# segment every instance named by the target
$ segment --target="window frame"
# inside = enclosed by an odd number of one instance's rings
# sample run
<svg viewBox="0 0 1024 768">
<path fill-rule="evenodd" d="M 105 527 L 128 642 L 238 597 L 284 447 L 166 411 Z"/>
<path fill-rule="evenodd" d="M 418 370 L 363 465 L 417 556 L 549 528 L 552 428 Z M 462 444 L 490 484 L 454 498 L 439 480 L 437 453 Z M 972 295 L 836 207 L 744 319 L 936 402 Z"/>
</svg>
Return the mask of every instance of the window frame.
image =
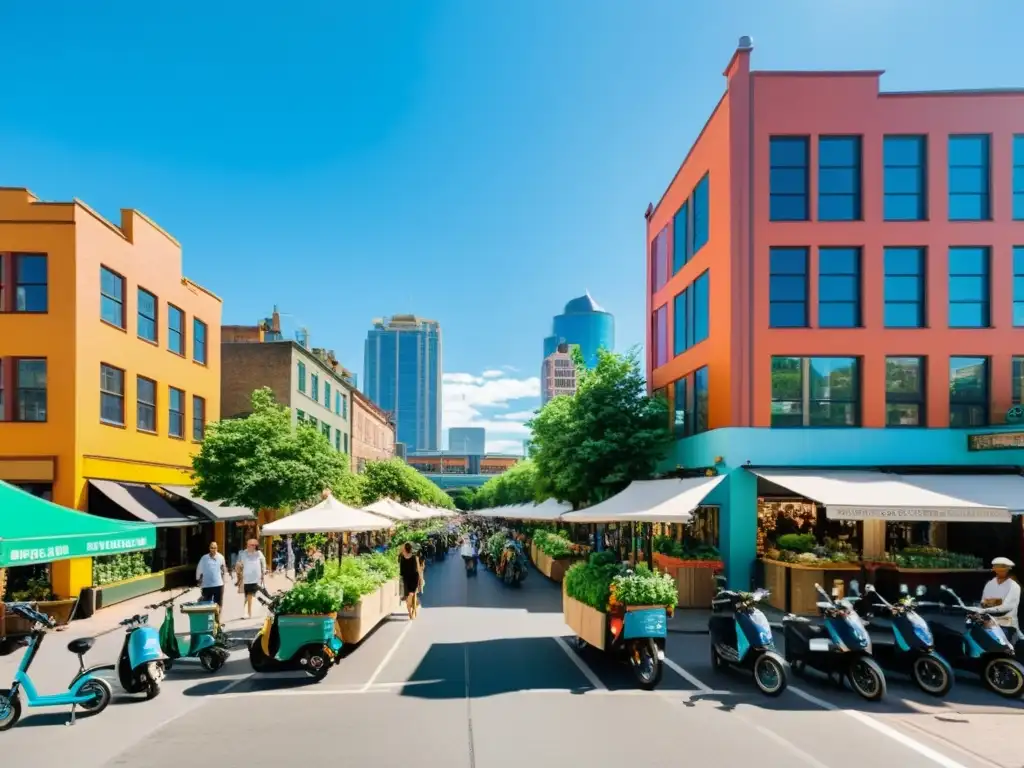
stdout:
<svg viewBox="0 0 1024 768">
<path fill-rule="evenodd" d="M 167 312 L 168 334 L 167 332 L 168 351 L 181 357 L 185 357 L 187 348 L 186 325 L 186 313 L 181 307 L 169 302 Z M 171 324 L 176 312 L 181 320 L 180 328 L 176 330 Z M 180 350 L 176 349 L 171 345 L 176 333 L 180 341 Z"/>
<path fill-rule="evenodd" d="M 186 391 L 180 388 L 168 386 L 168 436 L 175 439 L 185 439 L 186 407 Z M 174 394 L 180 395 L 180 411 L 174 410 Z M 175 433 L 176 424 L 179 432 Z"/>
<path fill-rule="evenodd" d="M 310 373 L 311 387 L 310 398 L 319 404 L 320 386 L 319 375 L 316 373 Z"/>
<path fill-rule="evenodd" d="M 884 360 L 885 366 L 885 392 L 886 418 L 885 427 L 898 429 L 917 428 L 924 428 L 928 427 L 927 397 L 928 357 L 923 355 L 886 355 Z M 917 363 L 918 392 L 914 393 L 907 393 L 890 390 L 889 361 L 905 361 L 914 359 Z M 907 406 L 912 405 L 917 406 L 918 420 L 916 424 L 891 423 L 889 406 Z"/>
<path fill-rule="evenodd" d="M 8 311 L 13 314 L 30 315 L 48 314 L 49 308 L 49 254 L 37 252 L 11 252 L 0 255 L 0 312 Z M 19 309 L 19 294 L 22 287 L 42 287 L 44 291 L 44 305 L 42 309 Z M 19 273 L 22 260 L 27 258 L 34 259 L 41 259 L 44 265 L 44 279 L 43 283 L 22 280 Z M 2 274 L 5 268 L 10 269 L 7 275 Z M 4 304 L 5 297 L 10 306 Z"/>
<path fill-rule="evenodd" d="M 100 316 L 101 322 L 110 327 L 127 332 L 127 308 L 126 295 L 127 282 L 125 276 L 102 264 L 100 264 Z M 103 283 L 104 271 L 120 282 L 120 299 L 104 292 Z M 120 319 L 118 325 L 112 322 L 104 316 L 104 299 L 120 307 Z"/>
<path fill-rule="evenodd" d="M 208 365 L 208 333 L 209 327 L 206 323 L 197 317 L 193 316 L 193 350 L 192 361 L 204 367 Z M 200 341 L 200 328 L 202 331 L 202 338 Z"/>
<path fill-rule="evenodd" d="M 651 241 L 650 250 L 651 278 L 651 289 L 652 295 L 665 286 L 671 277 L 670 271 L 672 266 L 669 264 L 668 253 L 669 240 L 668 233 L 669 226 L 666 224 L 655 236 Z M 659 265 L 663 271 L 659 271 Z"/>
<path fill-rule="evenodd" d="M 950 134 L 947 138 L 947 218 L 949 222 L 978 221 L 992 221 L 992 175 L 991 171 L 992 159 L 992 138 L 990 134 Z M 953 163 L 954 142 L 966 140 L 980 140 L 980 146 L 984 154 L 982 165 Z M 981 171 L 983 178 L 983 190 L 968 192 L 954 191 L 954 172 L 965 170 Z M 953 216 L 954 200 L 965 197 L 976 197 L 984 200 L 984 205 L 979 218 Z"/>
<path fill-rule="evenodd" d="M 928 248 L 924 246 L 884 246 L 882 250 L 883 266 L 883 327 L 889 329 L 925 329 L 929 327 L 928 321 L 927 290 Z M 903 325 L 892 325 L 888 323 L 885 310 L 890 305 L 915 305 L 918 309 L 918 324 L 913 326 Z M 892 299 L 888 297 L 889 278 L 912 278 L 916 279 L 917 295 L 916 300 Z M 887 257 L 891 251 L 894 256 L 899 252 L 911 252 L 915 253 L 917 260 L 917 270 L 914 274 L 902 272 L 890 272 Z"/>
<path fill-rule="evenodd" d="M 677 439 L 692 436 L 693 432 L 693 388 L 691 384 L 692 374 L 687 374 L 675 380 L 670 386 L 670 396 L 673 436 Z M 678 417 L 680 412 L 684 415 L 681 426 Z M 682 390 L 682 409 L 679 403 L 680 390 Z"/>
<path fill-rule="evenodd" d="M 157 434 L 158 424 L 157 414 L 158 386 L 156 381 L 148 377 L 137 374 L 136 379 L 136 431 L 142 432 L 146 434 Z M 143 400 L 142 389 L 143 382 L 152 386 L 152 402 L 147 402 Z M 152 416 L 152 427 L 143 426 L 142 421 L 142 413 L 147 412 Z"/>
<path fill-rule="evenodd" d="M 949 429 L 974 429 L 985 426 L 989 426 L 991 422 L 991 398 L 992 392 L 991 369 L 991 358 L 987 356 L 971 356 L 949 355 L 947 369 L 947 378 L 952 386 L 952 373 L 954 361 L 978 361 L 982 364 L 985 376 L 982 399 L 978 400 L 962 400 L 954 401 L 954 395 L 951 385 L 949 397 Z M 982 423 L 968 423 L 961 425 L 954 425 L 954 415 L 958 408 L 969 409 L 973 407 L 982 407 Z"/>
<path fill-rule="evenodd" d="M 862 299 L 863 289 L 863 249 L 858 246 L 826 246 L 818 248 L 818 288 L 817 292 L 818 308 L 818 327 L 833 329 L 855 329 L 863 327 L 863 303 Z M 829 278 L 851 278 L 854 286 L 854 297 L 850 299 L 826 299 L 825 281 Z M 853 323 L 849 325 L 826 324 L 823 320 L 822 306 L 837 306 L 836 305 L 853 306 Z M 853 253 L 854 272 L 825 271 L 827 254 L 840 251 Z"/>
<path fill-rule="evenodd" d="M 324 384 L 324 389 L 325 407 L 330 413 L 332 410 L 332 404 L 331 393 L 332 393 L 330 381 L 327 379 L 325 379 Z"/>
<path fill-rule="evenodd" d="M 669 363 L 672 357 L 669 353 L 668 344 L 668 301 L 653 310 L 651 317 L 652 341 L 653 351 L 652 360 L 654 368 L 659 368 Z M 665 331 L 663 340 L 660 332 L 661 318 L 664 318 Z"/>
<path fill-rule="evenodd" d="M 883 187 L 883 221 L 890 222 L 929 221 L 928 158 L 929 143 L 927 134 L 885 134 L 882 141 Z M 914 192 L 906 192 L 890 191 L 889 176 L 887 172 L 891 171 L 916 171 L 916 181 L 920 191 Z M 917 202 L 917 215 L 913 218 L 890 216 L 888 204 L 890 198 L 914 198 Z M 891 146 L 895 152 L 895 142 L 908 142 L 912 140 L 916 145 L 918 158 L 916 163 L 908 164 L 899 161 L 895 158 L 890 159 L 887 151 Z"/>
<path fill-rule="evenodd" d="M 1011 218 L 1015 221 L 1024 221 L 1024 134 L 1014 134 L 1012 138 L 1011 201 Z"/>
<path fill-rule="evenodd" d="M 690 246 L 692 225 L 690 214 L 691 208 L 689 197 L 681 205 L 673 216 L 673 242 L 672 275 L 676 274 L 688 263 L 692 256 Z M 679 259 L 682 254 L 682 260 Z"/>
<path fill-rule="evenodd" d="M 768 249 L 768 266 L 769 270 L 768 293 L 768 307 L 769 311 L 768 324 L 770 329 L 810 328 L 810 248 L 806 246 L 773 246 Z M 773 280 L 777 277 L 787 278 L 800 277 L 803 281 L 803 296 L 801 300 L 781 299 L 773 299 Z M 776 325 L 772 320 L 772 305 L 803 305 L 803 320 L 801 324 L 793 325 Z M 784 252 L 802 252 L 803 260 L 803 267 L 802 272 L 776 272 L 773 262 L 773 254 Z"/>
<path fill-rule="evenodd" d="M 988 246 L 950 246 L 947 251 L 947 298 L 948 302 L 947 311 L 947 327 L 953 329 L 986 329 L 992 327 L 991 301 L 992 297 L 991 277 L 992 249 Z M 979 273 L 953 272 L 953 253 L 964 251 L 980 251 L 983 258 L 983 271 Z M 969 300 L 953 298 L 953 281 L 958 278 L 971 279 L 981 279 L 984 290 L 984 298 L 980 300 L 973 299 Z M 983 307 L 982 325 L 954 325 L 952 319 L 952 310 L 955 305 L 962 306 L 969 305 Z"/>
<path fill-rule="evenodd" d="M 8 358 L 12 366 L 11 376 L 12 384 L 11 422 L 22 423 L 48 423 L 49 411 L 48 385 L 49 381 L 48 357 L 25 356 Z M 39 363 L 43 363 L 43 373 L 45 380 L 43 387 L 33 386 L 21 386 L 21 364 L 26 363 Z M 25 394 L 42 392 L 43 418 L 24 418 L 22 406 L 26 399 Z"/>
<path fill-rule="evenodd" d="M 857 355 L 841 356 L 816 355 L 812 356 L 787 355 L 773 355 L 770 359 L 769 376 L 771 401 L 772 407 L 776 403 L 797 403 L 800 407 L 800 424 L 776 424 L 774 408 L 770 409 L 770 427 L 781 429 L 811 428 L 816 429 L 850 429 L 861 428 L 863 421 L 863 358 Z M 855 368 L 853 380 L 854 397 L 850 399 L 838 398 L 822 398 L 813 396 L 810 374 L 815 360 L 851 360 Z M 798 360 L 800 399 L 776 397 L 774 385 L 774 363 L 777 359 Z M 813 413 L 815 404 L 824 403 L 848 404 L 853 406 L 853 424 L 814 423 Z"/>
<path fill-rule="evenodd" d="M 1012 308 L 1011 325 L 1016 328 L 1024 327 L 1024 245 L 1014 245 L 1011 249 L 1013 279 L 1012 294 Z"/>
<path fill-rule="evenodd" d="M 154 293 L 141 286 L 137 286 L 137 337 L 144 341 L 155 345 L 159 345 L 159 299 Z M 153 299 L 153 318 L 143 314 L 141 298 L 144 293 Z M 141 324 L 144 319 L 153 323 L 153 339 L 142 334 Z"/>
<path fill-rule="evenodd" d="M 305 394 L 306 390 L 306 366 L 303 360 L 299 360 L 297 363 L 297 387 L 299 392 Z"/>
<path fill-rule="evenodd" d="M 818 135 L 818 146 L 817 221 L 854 222 L 863 221 L 863 137 L 859 135 Z M 823 146 L 832 143 L 838 144 L 841 142 L 851 144 L 854 156 L 853 165 L 825 164 Z M 853 171 L 854 186 L 852 191 L 838 192 L 824 192 L 823 175 L 827 176 L 829 171 Z M 852 198 L 852 215 L 848 217 L 840 217 L 824 216 L 823 213 L 828 207 L 825 202 L 839 198 Z"/>
<path fill-rule="evenodd" d="M 768 176 L 769 198 L 768 214 L 770 222 L 788 222 L 811 221 L 810 154 L 810 135 L 796 135 L 780 134 L 769 136 L 768 156 L 769 172 Z M 772 182 L 773 171 L 794 171 L 803 170 L 803 183 L 804 189 L 802 193 L 775 191 L 775 186 Z M 773 160 L 773 146 L 799 143 L 803 145 L 803 163 L 798 165 L 782 164 L 776 164 Z M 794 199 L 803 198 L 803 214 L 796 218 L 776 216 L 772 204 L 776 198 Z"/>
<path fill-rule="evenodd" d="M 707 365 L 697 368 L 693 373 L 693 423 L 694 435 L 709 431 L 710 417 L 710 402 L 709 370 Z M 705 379 L 701 387 L 701 378 Z M 700 397 L 703 392 L 703 399 Z"/>
<path fill-rule="evenodd" d="M 691 195 L 692 222 L 689 228 L 691 243 L 689 249 L 689 259 L 695 257 L 710 239 L 710 171 L 707 171 L 695 185 Z"/>
<path fill-rule="evenodd" d="M 99 419 L 101 424 L 118 428 L 126 428 L 126 371 L 119 367 L 100 361 L 100 379 L 99 386 L 100 400 Z M 120 403 L 120 421 L 114 421 L 104 417 L 104 398 L 112 398 Z M 104 368 L 119 374 L 121 391 L 117 392 L 104 388 Z"/>
<path fill-rule="evenodd" d="M 206 413 L 206 399 L 201 396 L 192 394 L 192 442 L 201 442 L 205 437 Z"/>
</svg>

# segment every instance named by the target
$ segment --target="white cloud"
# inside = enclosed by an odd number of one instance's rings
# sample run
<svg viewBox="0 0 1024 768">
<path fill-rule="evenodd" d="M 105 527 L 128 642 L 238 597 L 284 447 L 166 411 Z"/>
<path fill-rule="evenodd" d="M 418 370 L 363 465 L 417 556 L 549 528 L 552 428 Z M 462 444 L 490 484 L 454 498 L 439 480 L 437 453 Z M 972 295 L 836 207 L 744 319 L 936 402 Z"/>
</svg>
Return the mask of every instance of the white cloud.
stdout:
<svg viewBox="0 0 1024 768">
<path fill-rule="evenodd" d="M 490 454 L 504 454 L 523 455 L 523 441 L 507 439 L 492 440 L 488 439 L 486 442 L 486 451 Z"/>
<path fill-rule="evenodd" d="M 486 370 L 481 374 L 483 378 L 488 379 L 500 378 L 505 375 L 505 371 L 501 370 L 494 369 Z"/>
<path fill-rule="evenodd" d="M 482 427 L 487 430 L 487 450 L 497 452 L 521 452 L 523 439 L 530 434 L 524 423 L 534 415 L 529 409 L 539 403 L 540 381 L 536 376 L 523 379 L 489 375 L 500 372 L 495 369 L 486 371 L 479 375 L 464 373 L 446 373 L 443 377 L 442 395 L 443 403 L 443 425 L 446 430 L 452 427 Z M 513 442 L 519 446 L 517 450 L 509 450 Z M 508 411 L 513 402 L 519 410 Z"/>
<path fill-rule="evenodd" d="M 506 413 L 496 414 L 494 418 L 501 420 L 521 421 L 522 422 L 528 421 L 536 416 L 535 411 L 529 410 L 531 411 L 521 411 Z"/>
</svg>

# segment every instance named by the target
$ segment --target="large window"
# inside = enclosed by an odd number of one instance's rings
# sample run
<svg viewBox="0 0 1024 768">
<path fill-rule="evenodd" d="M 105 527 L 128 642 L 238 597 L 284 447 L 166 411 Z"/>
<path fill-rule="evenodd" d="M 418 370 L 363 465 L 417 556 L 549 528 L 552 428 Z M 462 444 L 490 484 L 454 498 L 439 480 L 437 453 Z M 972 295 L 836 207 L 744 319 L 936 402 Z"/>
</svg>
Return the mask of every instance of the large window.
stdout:
<svg viewBox="0 0 1024 768">
<path fill-rule="evenodd" d="M 770 191 L 769 212 L 771 221 L 805 221 L 809 219 L 808 190 L 808 137 L 790 136 L 776 136 L 770 138 Z"/>
<path fill-rule="evenodd" d="M 43 254 L 13 254 L 14 264 L 14 302 L 13 311 L 21 313 L 44 313 L 48 311 L 48 257 Z M 4 310 L 2 285 L 0 287 L 0 311 Z M 0 273 L 3 267 L 0 262 Z M 4 280 L 0 276 L 0 284 Z"/>
<path fill-rule="evenodd" d="M 853 328 L 861 326 L 861 252 L 859 248 L 844 247 L 840 248 L 819 248 L 818 326 L 825 328 Z"/>
<path fill-rule="evenodd" d="M 156 382 L 145 377 L 137 376 L 137 430 L 156 433 Z"/>
<path fill-rule="evenodd" d="M 927 183 L 927 138 L 922 135 L 891 135 L 884 137 L 883 150 L 884 176 L 884 220 L 889 221 L 917 221 L 926 220 L 928 216 Z"/>
<path fill-rule="evenodd" d="M 707 339 L 709 334 L 709 271 L 704 271 L 693 283 L 674 298 L 673 355 L 679 355 L 696 344 Z"/>
<path fill-rule="evenodd" d="M 118 426 L 125 426 L 125 411 L 124 392 L 125 374 L 123 370 L 106 364 L 101 364 L 100 389 L 100 419 L 102 423 Z"/>
<path fill-rule="evenodd" d="M 889 247 L 884 249 L 884 267 L 885 271 L 884 292 L 884 323 L 886 328 L 921 328 L 926 326 L 925 279 L 926 252 L 924 248 L 914 247 Z"/>
<path fill-rule="evenodd" d="M 990 220 L 990 137 L 986 135 L 950 136 L 948 142 L 949 188 L 949 220 L 954 221 Z"/>
<path fill-rule="evenodd" d="M 856 221 L 861 219 L 862 174 L 861 136 L 821 136 L 818 145 L 818 219 L 822 221 Z"/>
<path fill-rule="evenodd" d="M 1013 220 L 1024 220 L 1024 135 L 1014 135 L 1013 140 L 1012 200 Z"/>
<path fill-rule="evenodd" d="M 170 387 L 168 391 L 168 408 L 169 414 L 168 433 L 171 437 L 184 438 L 185 408 L 185 392 L 179 388 Z"/>
<path fill-rule="evenodd" d="M 691 254 L 689 234 L 690 230 L 689 213 L 690 208 L 689 202 L 685 200 L 673 218 L 673 274 L 677 273 L 689 260 Z"/>
<path fill-rule="evenodd" d="M 692 404 L 689 398 L 691 390 L 689 386 L 689 377 L 683 377 L 674 382 L 672 394 L 673 416 L 673 430 L 675 437 L 680 438 L 693 434 L 692 413 Z"/>
<path fill-rule="evenodd" d="M 772 402 L 771 407 L 771 426 L 776 427 L 816 426 L 821 427 L 847 427 L 858 426 L 860 422 L 860 383 L 859 362 L 857 358 L 827 358 L 773 357 L 771 373 Z"/>
<path fill-rule="evenodd" d="M 105 322 L 118 328 L 125 329 L 126 323 L 124 297 L 125 291 L 125 281 L 124 277 L 101 265 L 101 319 Z"/>
<path fill-rule="evenodd" d="M 669 358 L 668 339 L 667 304 L 656 309 L 652 318 L 652 333 L 654 348 L 654 366 L 659 367 L 667 363 Z"/>
<path fill-rule="evenodd" d="M 668 253 L 668 228 L 664 227 L 651 243 L 651 267 L 652 293 L 665 286 L 669 276 Z"/>
<path fill-rule="evenodd" d="M 986 247 L 951 247 L 949 251 L 949 328 L 985 328 L 990 326 L 989 279 L 990 249 Z"/>
<path fill-rule="evenodd" d="M 886 357 L 886 425 L 890 427 L 907 426 L 927 426 L 926 412 L 925 361 L 924 357 Z"/>
<path fill-rule="evenodd" d="M 1024 404 L 1024 357 L 1014 356 L 1012 359 L 1012 405 L 1018 405 Z"/>
<path fill-rule="evenodd" d="M 1024 327 L 1024 246 L 1015 246 L 1013 249 L 1013 327 Z"/>
<path fill-rule="evenodd" d="M 195 442 L 203 440 L 205 433 L 206 413 L 205 408 L 206 402 L 204 398 L 195 395 L 192 397 L 193 415 L 192 420 L 193 424 L 192 431 L 192 438 Z"/>
<path fill-rule="evenodd" d="M 709 396 L 708 369 L 705 365 L 694 372 L 694 434 L 707 431 L 709 424 Z"/>
<path fill-rule="evenodd" d="M 343 436 L 343 453 L 348 454 L 349 452 L 349 436 L 347 432 Z"/>
<path fill-rule="evenodd" d="M 770 327 L 783 328 L 808 327 L 807 303 L 808 297 L 807 283 L 808 249 L 798 247 L 770 248 L 770 279 L 769 284 L 770 306 Z"/>
<path fill-rule="evenodd" d="M 709 331 L 709 272 L 705 271 L 695 280 L 692 286 L 694 311 L 693 327 L 694 345 L 708 339 Z"/>
<path fill-rule="evenodd" d="M 202 321 L 194 317 L 193 324 L 193 360 L 203 365 L 207 365 L 207 325 Z"/>
<path fill-rule="evenodd" d="M 185 314 L 179 307 L 168 304 L 168 349 L 174 353 L 183 356 L 185 355 Z"/>
<path fill-rule="evenodd" d="M 157 311 L 157 299 L 155 295 L 142 288 L 138 288 L 137 295 L 138 306 L 137 317 L 137 336 L 153 343 L 157 343 L 158 338 Z"/>
<path fill-rule="evenodd" d="M 986 357 L 951 357 L 949 365 L 950 428 L 964 428 L 988 425 L 989 403 L 989 363 Z"/>
<path fill-rule="evenodd" d="M 46 358 L 20 358 L 15 361 L 15 397 L 14 420 L 24 422 L 47 422 L 48 405 L 47 399 L 48 368 Z"/>
<path fill-rule="evenodd" d="M 709 174 L 705 174 L 694 189 L 692 201 L 693 209 L 693 239 L 692 254 L 696 255 L 709 239 L 709 207 L 710 203 Z"/>
</svg>

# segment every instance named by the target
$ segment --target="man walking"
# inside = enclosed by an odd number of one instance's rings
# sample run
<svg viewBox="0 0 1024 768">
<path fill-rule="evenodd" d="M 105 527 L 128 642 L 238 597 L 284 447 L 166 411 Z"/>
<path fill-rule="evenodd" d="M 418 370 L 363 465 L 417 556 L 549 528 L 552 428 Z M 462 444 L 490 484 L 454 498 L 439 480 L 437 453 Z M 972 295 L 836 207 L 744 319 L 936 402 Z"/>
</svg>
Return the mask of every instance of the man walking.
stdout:
<svg viewBox="0 0 1024 768">
<path fill-rule="evenodd" d="M 199 561 L 196 572 L 196 577 L 201 590 L 200 600 L 204 602 L 215 602 L 221 611 L 223 610 L 224 589 L 225 579 L 228 573 L 227 565 L 223 556 L 218 551 L 218 544 L 211 541 L 208 554 L 202 556 Z"/>
</svg>

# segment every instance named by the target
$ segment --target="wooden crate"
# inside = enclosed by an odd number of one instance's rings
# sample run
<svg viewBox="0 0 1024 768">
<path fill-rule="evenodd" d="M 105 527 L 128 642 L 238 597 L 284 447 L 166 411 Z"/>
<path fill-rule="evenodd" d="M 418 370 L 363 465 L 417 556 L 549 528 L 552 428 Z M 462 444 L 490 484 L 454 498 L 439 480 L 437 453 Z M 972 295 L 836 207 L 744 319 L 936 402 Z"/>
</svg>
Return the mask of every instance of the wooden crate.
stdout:
<svg viewBox="0 0 1024 768">
<path fill-rule="evenodd" d="M 716 592 L 715 573 L 714 568 L 696 567 L 679 567 L 676 573 L 676 580 L 678 600 L 678 608 L 709 608 Z"/>
<path fill-rule="evenodd" d="M 565 622 L 573 631 L 576 635 L 595 647 L 603 650 L 606 642 L 607 626 L 607 615 L 567 595 L 563 589 L 563 615 Z"/>
</svg>

